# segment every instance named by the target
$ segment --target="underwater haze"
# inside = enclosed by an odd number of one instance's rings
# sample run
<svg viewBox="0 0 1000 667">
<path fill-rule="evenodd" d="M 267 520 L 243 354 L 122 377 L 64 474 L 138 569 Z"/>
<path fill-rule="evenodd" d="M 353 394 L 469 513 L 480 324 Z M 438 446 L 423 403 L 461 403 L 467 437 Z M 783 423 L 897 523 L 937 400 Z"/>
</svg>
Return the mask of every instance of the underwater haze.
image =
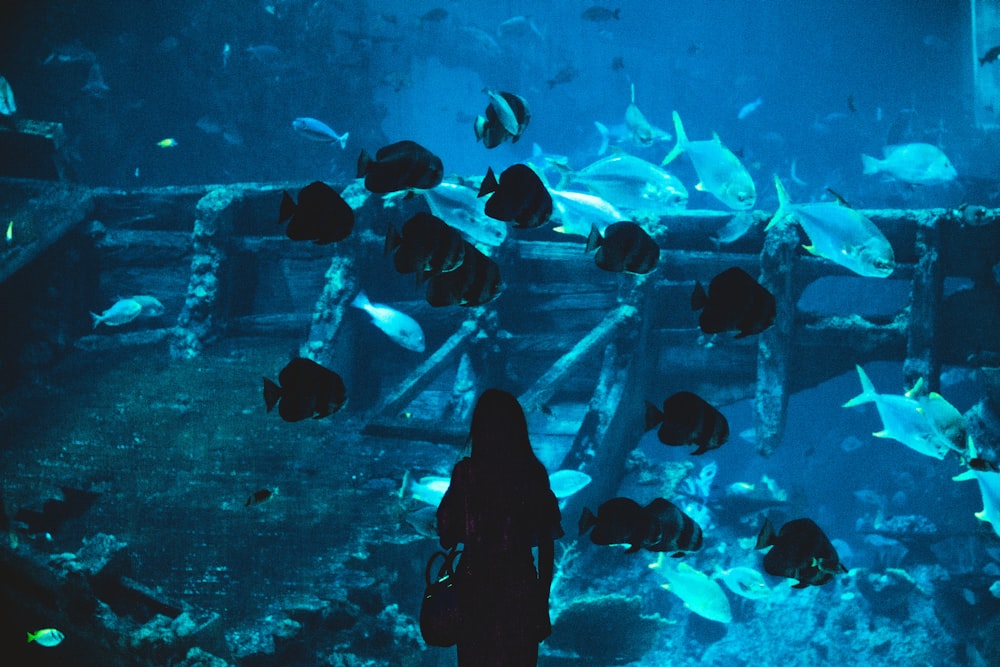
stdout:
<svg viewBox="0 0 1000 667">
<path fill-rule="evenodd" d="M 0 417 L 2 653 L 21 665 L 432 667 L 457 665 L 455 649 L 428 647 L 418 625 L 428 560 L 439 547 L 434 514 L 455 464 L 467 454 L 471 407 L 484 388 L 500 387 L 518 396 L 563 514 L 551 600 L 552 635 L 540 644 L 539 666 L 561 666 L 994 665 L 1000 664 L 1000 227 L 1000 165 L 992 91 L 1000 85 L 1000 9 L 980 0 L 591 2 L 436 2 L 304 0 L 9 1 L 0 10 L 0 221 L 6 232 L 0 258 Z M 5 137 L 32 133 L 27 120 L 60 123 L 57 184 L 21 178 L 44 156 L 17 154 Z M 39 243 L 54 228 L 66 229 L 47 249 Z"/>
</svg>

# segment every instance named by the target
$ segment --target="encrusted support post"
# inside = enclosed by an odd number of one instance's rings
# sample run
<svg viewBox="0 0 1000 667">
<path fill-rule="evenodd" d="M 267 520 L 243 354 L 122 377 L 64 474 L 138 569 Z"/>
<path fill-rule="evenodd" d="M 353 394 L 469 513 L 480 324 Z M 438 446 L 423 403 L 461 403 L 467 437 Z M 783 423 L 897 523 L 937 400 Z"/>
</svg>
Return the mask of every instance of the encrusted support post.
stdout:
<svg viewBox="0 0 1000 667">
<path fill-rule="evenodd" d="M 333 368 L 334 347 L 333 342 L 341 326 L 345 311 L 352 296 L 358 292 L 355 276 L 355 263 L 351 255 L 337 255 L 332 258 L 330 266 L 326 272 L 323 290 L 313 309 L 308 338 L 300 347 L 300 355 L 329 368 Z"/>
<path fill-rule="evenodd" d="M 941 367 L 941 361 L 937 343 L 940 315 L 943 298 L 944 270 L 940 257 L 941 232 L 938 216 L 928 211 L 918 216 L 915 245 L 917 260 L 914 268 L 909 307 L 909 325 L 907 333 L 906 358 L 903 367 L 904 382 L 907 389 L 913 386 L 919 378 L 923 378 L 926 389 L 937 390 Z"/>
<path fill-rule="evenodd" d="M 758 335 L 757 382 L 754 406 L 757 451 L 764 456 L 771 456 L 780 443 L 784 431 L 788 398 L 787 382 L 789 374 L 796 315 L 796 295 L 793 274 L 798 235 L 793 225 L 784 220 L 767 232 L 761 254 L 761 274 L 758 281 L 775 296 L 776 316 L 774 325 Z"/>
<path fill-rule="evenodd" d="M 219 298 L 220 279 L 224 279 L 224 271 L 227 257 L 226 244 L 231 235 L 232 225 L 232 205 L 241 198 L 242 194 L 238 188 L 220 187 L 210 191 L 197 202 L 193 234 L 193 254 L 191 262 L 191 270 L 186 297 L 170 346 L 171 354 L 174 358 L 186 359 L 198 356 L 203 348 L 224 326 L 222 319 L 222 305 Z"/>
</svg>

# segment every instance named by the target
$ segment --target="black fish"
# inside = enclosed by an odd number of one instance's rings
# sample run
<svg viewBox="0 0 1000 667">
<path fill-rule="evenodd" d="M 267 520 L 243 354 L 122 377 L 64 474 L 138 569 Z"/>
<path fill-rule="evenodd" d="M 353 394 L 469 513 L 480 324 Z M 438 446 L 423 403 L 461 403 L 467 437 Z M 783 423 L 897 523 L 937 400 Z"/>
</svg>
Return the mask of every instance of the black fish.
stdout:
<svg viewBox="0 0 1000 667">
<path fill-rule="evenodd" d="M 496 263 L 469 243 L 465 241 L 464 259 L 461 265 L 453 271 L 433 276 L 428 280 L 426 291 L 426 300 L 432 307 L 440 307 L 452 305 L 477 306 L 487 303 L 498 296 L 503 288 L 499 267 Z"/>
<path fill-rule="evenodd" d="M 324 183 L 317 181 L 308 185 L 299 192 L 297 205 L 286 190 L 283 194 L 279 212 L 279 224 L 287 220 L 286 235 L 293 240 L 311 240 L 317 244 L 325 244 L 341 240 L 347 237 L 353 229 L 355 218 L 354 212 L 338 193 Z"/>
<path fill-rule="evenodd" d="M 611 68 L 614 71 L 619 71 L 623 70 L 625 66 L 623 56 L 617 56 L 612 59 Z"/>
<path fill-rule="evenodd" d="M 732 267 L 714 277 L 710 283 L 707 295 L 700 282 L 697 283 L 691 298 L 691 310 L 702 310 L 699 320 L 699 326 L 704 333 L 711 334 L 733 330 L 738 331 L 737 338 L 759 333 L 772 325 L 776 314 L 776 304 L 773 295 L 753 279 L 749 274 L 737 267 Z"/>
<path fill-rule="evenodd" d="M 620 19 L 620 8 L 612 10 L 601 6 L 591 6 L 582 13 L 580 17 L 586 20 L 596 22 L 601 22 Z"/>
<path fill-rule="evenodd" d="M 444 21 L 449 16 L 449 12 L 446 9 L 438 7 L 430 10 L 426 12 L 417 19 L 421 24 L 426 23 L 438 23 Z"/>
<path fill-rule="evenodd" d="M 642 548 L 655 552 L 672 552 L 695 551 L 702 547 L 702 532 L 700 526 L 672 503 L 662 498 L 657 498 L 644 507 L 629 498 L 619 497 L 607 501 L 600 506 L 596 517 L 588 508 L 584 508 L 577 526 L 581 536 L 593 528 L 590 538 L 593 543 L 598 545 L 629 544 L 628 553 L 633 553 Z"/>
<path fill-rule="evenodd" d="M 474 122 L 474 129 L 477 140 L 482 140 L 486 148 L 494 148 L 510 137 L 512 143 L 516 143 L 527 127 L 531 117 L 530 111 L 523 97 L 509 92 L 502 91 L 495 93 L 490 93 L 490 102 L 485 109 L 485 116 L 477 116 Z M 516 128 L 514 132 L 504 126 L 500 116 L 501 112 L 505 115 L 512 115 L 516 124 Z M 506 107 L 501 110 L 497 107 Z"/>
<path fill-rule="evenodd" d="M 815 522 L 807 518 L 803 518 L 790 521 L 784 524 L 776 536 L 772 524 L 766 518 L 759 534 L 755 548 L 760 549 L 773 545 L 772 549 L 763 557 L 764 570 L 770 574 L 799 580 L 793 587 L 802 588 L 811 585 L 819 586 L 830 581 L 836 574 L 848 571 L 839 561 L 839 557 L 831 542 Z"/>
<path fill-rule="evenodd" d="M 983 56 L 979 58 L 979 62 L 981 66 L 986 65 L 984 64 L 995 62 L 1000 59 L 1000 46 L 994 46 L 989 49 Z"/>
<path fill-rule="evenodd" d="M 430 189 L 439 184 L 443 177 L 443 164 L 439 157 L 415 142 L 404 140 L 384 147 L 378 150 L 374 159 L 363 149 L 358 160 L 357 178 L 365 177 L 365 187 L 371 192 L 380 194 L 411 189 Z"/>
<path fill-rule="evenodd" d="M 572 82 L 577 76 L 579 72 L 576 68 L 571 65 L 567 65 L 560 69 L 554 76 L 554 77 L 546 82 L 551 89 L 560 84 Z"/>
<path fill-rule="evenodd" d="M 1000 472 L 1000 468 L 994 463 L 981 457 L 976 457 L 969 460 L 968 464 L 971 469 L 982 472 Z"/>
<path fill-rule="evenodd" d="M 346 388 L 342 379 L 338 374 L 309 359 L 299 357 L 290 361 L 278 376 L 280 386 L 264 377 L 264 397 L 268 413 L 277 403 L 279 414 L 283 420 L 291 422 L 298 421 L 311 417 L 318 419 L 337 412 L 346 403 Z"/>
<path fill-rule="evenodd" d="M 264 502 L 271 498 L 273 495 L 272 491 L 268 489 L 260 489 L 249 496 L 245 504 L 246 507 L 259 504 Z"/>
<path fill-rule="evenodd" d="M 492 193 L 485 207 L 486 216 L 506 222 L 514 222 L 516 228 L 535 228 L 546 223 L 553 213 L 553 204 L 551 196 L 537 174 L 525 164 L 514 164 L 502 173 L 498 182 L 493 171 L 489 168 L 478 193 L 479 197 Z"/>
<path fill-rule="evenodd" d="M 729 427 L 728 422 L 722 413 L 699 396 L 690 392 L 682 391 L 667 398 L 664 402 L 662 411 L 650 402 L 646 401 L 645 424 L 648 431 L 659 424 L 658 438 L 663 444 L 671 446 L 698 445 L 692 455 L 699 455 L 721 446 L 727 442 L 729 437 Z"/>
<path fill-rule="evenodd" d="M 419 212 L 404 223 L 401 232 L 397 232 L 391 224 L 386 236 L 384 249 L 386 254 L 394 251 L 394 266 L 399 273 L 418 273 L 418 278 L 451 271 L 461 265 L 464 257 L 466 243 L 459 232 L 435 216 L 425 212 Z"/>
<path fill-rule="evenodd" d="M 635 222 L 623 221 L 608 225 L 602 237 L 596 225 L 592 227 L 586 246 L 587 253 L 597 248 L 595 260 L 598 267 L 608 272 L 625 272 L 637 274 L 647 274 L 655 268 L 659 258 L 660 249 L 647 232 Z"/>
</svg>

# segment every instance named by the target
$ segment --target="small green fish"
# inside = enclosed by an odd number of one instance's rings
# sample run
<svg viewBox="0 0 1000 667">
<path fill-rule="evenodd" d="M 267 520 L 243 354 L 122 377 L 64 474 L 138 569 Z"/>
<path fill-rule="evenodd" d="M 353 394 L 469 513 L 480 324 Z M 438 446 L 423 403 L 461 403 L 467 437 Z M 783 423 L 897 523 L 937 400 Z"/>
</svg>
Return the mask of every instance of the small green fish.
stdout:
<svg viewBox="0 0 1000 667">
<path fill-rule="evenodd" d="M 169 148 L 176 147 L 178 144 L 177 140 L 171 137 L 168 137 L 156 142 L 156 145 L 162 148 Z"/>
<path fill-rule="evenodd" d="M 27 631 L 27 642 L 29 643 L 33 641 L 38 644 L 45 647 L 54 647 L 61 643 L 65 637 L 63 633 L 56 629 L 52 628 L 45 628 L 33 633 Z"/>
<path fill-rule="evenodd" d="M 10 221 L 6 229 L 5 238 L 6 244 L 9 246 L 13 245 L 13 221 Z"/>
</svg>

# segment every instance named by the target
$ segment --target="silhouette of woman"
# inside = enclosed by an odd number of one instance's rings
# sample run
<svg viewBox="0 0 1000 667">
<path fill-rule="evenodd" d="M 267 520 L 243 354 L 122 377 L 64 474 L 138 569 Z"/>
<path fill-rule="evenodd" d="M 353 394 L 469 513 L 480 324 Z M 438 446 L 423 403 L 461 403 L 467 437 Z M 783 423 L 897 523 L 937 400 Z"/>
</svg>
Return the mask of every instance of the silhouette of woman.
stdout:
<svg viewBox="0 0 1000 667">
<path fill-rule="evenodd" d="M 539 643 L 550 635 L 549 597 L 554 565 L 554 540 L 562 536 L 558 503 L 550 488 L 547 473 L 531 448 L 524 412 L 514 396 L 501 390 L 489 389 L 480 396 L 473 413 L 470 435 L 471 455 L 456 463 L 449 488 L 436 512 L 441 545 L 448 549 L 461 541 L 464 549 L 458 564 L 459 604 L 465 624 L 462 637 L 456 645 L 459 667 L 532 667 L 537 664 Z M 536 573 L 531 549 L 538 545 L 538 569 Z"/>
</svg>

